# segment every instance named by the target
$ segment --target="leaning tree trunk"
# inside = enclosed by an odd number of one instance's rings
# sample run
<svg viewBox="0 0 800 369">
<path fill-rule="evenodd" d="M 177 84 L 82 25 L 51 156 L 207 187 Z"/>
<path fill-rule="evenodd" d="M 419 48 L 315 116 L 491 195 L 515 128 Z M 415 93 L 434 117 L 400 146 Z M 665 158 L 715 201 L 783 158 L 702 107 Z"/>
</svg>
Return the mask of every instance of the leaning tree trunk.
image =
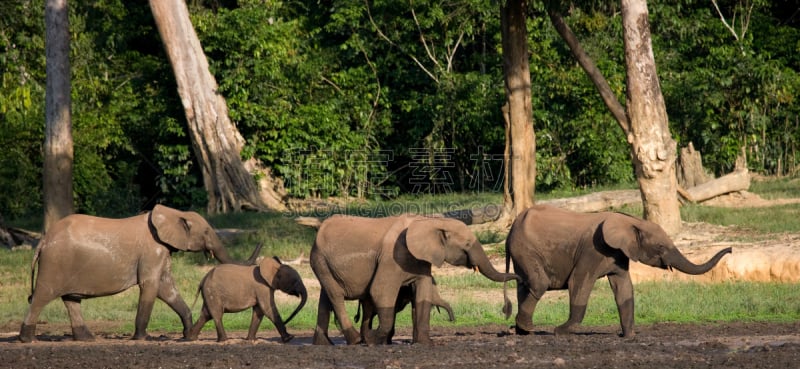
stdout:
<svg viewBox="0 0 800 369">
<path fill-rule="evenodd" d="M 71 94 L 69 53 L 70 49 L 68 8 L 66 0 L 47 0 L 45 11 L 46 41 L 46 89 L 45 104 L 46 126 L 45 139 L 43 148 L 44 154 L 43 179 L 44 231 L 60 219 L 74 212 L 73 199 L 73 141 L 71 131 Z"/>
<path fill-rule="evenodd" d="M 674 234 L 680 231 L 681 223 L 675 171 L 675 163 L 677 155 L 676 143 L 672 138 L 669 129 L 665 104 L 660 88 L 651 42 L 646 0 L 622 0 L 621 4 L 627 80 L 627 111 L 631 129 L 628 140 L 631 146 L 633 162 L 643 201 L 645 218 L 658 224 L 669 234 Z"/>
<path fill-rule="evenodd" d="M 507 102 L 503 112 L 506 123 L 505 181 L 504 196 L 504 212 L 510 217 L 504 217 L 509 224 L 519 213 L 533 205 L 536 173 L 535 152 L 535 136 L 533 126 L 530 77 L 526 22 L 526 2 L 519 0 L 509 0 L 501 3 L 502 43 L 503 51 L 505 86 Z"/>
<path fill-rule="evenodd" d="M 209 70 L 208 63 L 190 20 L 186 2 L 179 0 L 150 0 L 150 7 L 174 72 L 179 94 L 184 108 L 195 155 L 202 169 L 205 188 L 208 194 L 207 211 L 211 214 L 249 209 L 262 210 L 268 208 L 267 203 L 276 204 L 268 207 L 274 208 L 282 206 L 280 201 L 269 202 L 262 198 L 253 175 L 246 169 L 240 155 L 244 143 L 244 139 L 230 120 L 225 100 L 217 91 L 218 87 L 215 79 Z"/>
<path fill-rule="evenodd" d="M 558 5 L 547 2 L 549 17 L 556 30 L 568 46 L 576 60 L 596 87 L 602 99 L 622 129 L 627 138 L 630 131 L 630 124 L 625 113 L 625 109 L 619 101 L 606 80 L 589 55 L 585 52 L 577 38 L 564 20 L 559 10 L 554 7 Z"/>
</svg>

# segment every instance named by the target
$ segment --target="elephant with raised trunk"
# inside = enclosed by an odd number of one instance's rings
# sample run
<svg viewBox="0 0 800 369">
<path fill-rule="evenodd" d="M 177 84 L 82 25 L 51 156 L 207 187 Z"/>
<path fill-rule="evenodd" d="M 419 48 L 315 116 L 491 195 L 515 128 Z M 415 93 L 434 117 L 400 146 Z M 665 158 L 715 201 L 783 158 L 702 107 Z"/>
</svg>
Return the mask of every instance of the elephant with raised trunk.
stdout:
<svg viewBox="0 0 800 369">
<path fill-rule="evenodd" d="M 35 252 L 31 267 L 32 294 L 29 298 L 30 306 L 22 324 L 19 339 L 23 342 L 31 342 L 35 337 L 36 324 L 39 314 L 48 303 L 60 297 L 66 306 L 70 319 L 74 340 L 94 340 L 84 321 L 79 307 L 82 299 L 117 294 L 135 285 L 139 286 L 140 292 L 133 339 L 147 338 L 146 330 L 156 297 L 165 302 L 178 314 L 183 325 L 184 338 L 192 325 L 191 310 L 181 297 L 171 274 L 171 253 L 178 251 L 207 252 L 223 263 L 237 263 L 228 254 L 214 230 L 202 216 L 194 212 L 184 212 L 157 204 L 151 212 L 123 219 L 111 219 L 78 214 L 68 216 L 53 225 L 41 241 Z M 257 247 L 250 259 L 243 264 L 253 264 L 261 247 Z M 34 281 L 38 264 L 38 274 Z"/>
<path fill-rule="evenodd" d="M 731 252 L 730 248 L 723 249 L 705 263 L 698 265 L 691 262 L 676 248 L 673 242 L 663 229 L 655 223 L 624 214 L 611 212 L 579 213 L 545 205 L 538 205 L 524 211 L 514 221 L 506 242 L 506 272 L 513 261 L 514 272 L 523 279 L 517 286 L 518 308 L 515 324 L 516 334 L 528 334 L 532 329 L 532 315 L 538 302 L 546 291 L 567 289 L 569 293 L 570 311 L 568 321 L 555 329 L 555 335 L 570 333 L 572 328 L 583 320 L 589 296 L 596 280 L 604 276 L 608 278 L 618 308 L 623 337 L 634 337 L 634 307 L 633 290 L 629 269 L 630 260 L 665 269 L 675 269 L 688 274 L 702 274 L 714 267 L 723 256 Z M 508 318 L 511 310 L 510 302 L 506 299 L 504 310 Z"/>
<path fill-rule="evenodd" d="M 300 275 L 295 269 L 282 263 L 276 258 L 263 258 L 257 265 L 247 266 L 225 264 L 217 266 L 205 275 L 199 286 L 198 293 L 202 293 L 204 302 L 200 316 L 190 331 L 188 340 L 196 340 L 202 328 L 209 319 L 213 319 L 217 333 L 217 340 L 221 342 L 226 340 L 227 336 L 222 323 L 223 313 L 233 313 L 252 308 L 252 316 L 247 338 L 249 340 L 255 340 L 258 328 L 265 314 L 273 323 L 284 343 L 290 341 L 294 336 L 288 333 L 285 326 L 305 305 L 307 298 L 307 291 Z M 300 303 L 291 315 L 283 322 L 275 302 L 275 290 L 279 290 L 290 295 L 300 297 Z"/>
<path fill-rule="evenodd" d="M 485 276 L 494 281 L 501 282 L 518 278 L 514 274 L 500 273 L 492 266 L 479 241 L 464 223 L 452 219 L 407 215 L 378 218 L 335 215 L 322 222 L 310 253 L 311 266 L 321 285 L 317 323 L 313 340 L 313 344 L 332 344 L 327 334 L 332 309 L 348 344 L 360 343 L 361 339 L 345 309 L 345 300 L 361 300 L 370 299 L 374 304 L 378 317 L 378 326 L 369 342 L 385 343 L 394 324 L 395 306 L 402 286 L 414 284 L 413 343 L 429 343 L 430 315 L 434 285 L 431 273 L 432 266 L 440 266 L 445 262 L 455 266 L 476 267 Z"/>
</svg>

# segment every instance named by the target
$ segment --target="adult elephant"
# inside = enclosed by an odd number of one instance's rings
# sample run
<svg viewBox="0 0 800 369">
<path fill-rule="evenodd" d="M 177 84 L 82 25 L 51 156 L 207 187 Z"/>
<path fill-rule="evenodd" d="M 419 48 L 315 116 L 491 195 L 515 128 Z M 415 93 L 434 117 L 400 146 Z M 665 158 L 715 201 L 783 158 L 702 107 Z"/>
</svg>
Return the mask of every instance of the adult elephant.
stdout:
<svg viewBox="0 0 800 369">
<path fill-rule="evenodd" d="M 360 334 L 354 327 L 345 310 L 345 300 L 359 300 L 372 299 L 378 316 L 378 325 L 370 342 L 385 343 L 394 323 L 395 307 L 401 286 L 414 284 L 413 343 L 430 343 L 429 330 L 430 311 L 435 289 L 431 272 L 432 265 L 440 266 L 445 262 L 456 266 L 477 267 L 480 272 L 491 280 L 501 282 L 517 277 L 512 274 L 499 273 L 491 264 L 480 243 L 472 232 L 461 222 L 451 219 L 426 217 L 407 214 L 382 218 L 371 218 L 335 215 L 322 222 L 310 254 L 311 266 L 321 285 L 317 322 L 313 340 L 313 344 L 332 344 L 327 334 L 332 309 L 348 344 L 354 344 L 360 342 Z"/>
<path fill-rule="evenodd" d="M 706 263 L 698 265 L 692 263 L 679 251 L 664 230 L 657 224 L 624 214 L 611 212 L 587 213 L 578 213 L 546 205 L 537 205 L 521 213 L 514 222 L 506 241 L 506 271 L 509 267 L 509 261 L 513 261 L 514 271 L 523 279 L 517 286 L 518 308 L 515 324 L 516 334 L 528 334 L 532 329 L 532 315 L 538 302 L 546 291 L 569 289 L 570 312 L 568 321 L 555 329 L 556 335 L 569 333 L 573 327 L 583 320 L 589 296 L 596 280 L 604 276 L 608 278 L 618 308 L 623 337 L 634 337 L 634 310 L 633 289 L 629 271 L 630 260 L 665 269 L 675 269 L 688 274 L 702 274 L 714 267 L 723 256 L 731 252 L 730 247 L 720 251 Z M 510 304 L 507 299 L 504 308 L 506 315 L 510 316 Z"/>
<path fill-rule="evenodd" d="M 177 251 L 205 251 L 223 263 L 234 263 L 213 229 L 199 213 L 180 211 L 157 204 L 151 212 L 123 219 L 111 219 L 78 214 L 68 216 L 53 225 L 37 247 L 31 266 L 32 294 L 29 298 L 30 305 L 21 327 L 19 338 L 22 342 L 31 342 L 35 337 L 36 323 L 41 310 L 51 301 L 60 297 L 66 306 L 70 318 L 73 338 L 80 341 L 93 340 L 93 336 L 85 324 L 80 309 L 81 299 L 117 294 L 135 285 L 139 286 L 140 292 L 133 339 L 147 338 L 146 330 L 156 297 L 165 302 L 179 315 L 184 328 L 183 333 L 185 338 L 192 325 L 191 311 L 178 292 L 171 274 L 171 253 Z M 260 245 L 248 261 L 242 264 L 254 264 Z M 38 263 L 38 275 L 34 281 Z"/>
</svg>

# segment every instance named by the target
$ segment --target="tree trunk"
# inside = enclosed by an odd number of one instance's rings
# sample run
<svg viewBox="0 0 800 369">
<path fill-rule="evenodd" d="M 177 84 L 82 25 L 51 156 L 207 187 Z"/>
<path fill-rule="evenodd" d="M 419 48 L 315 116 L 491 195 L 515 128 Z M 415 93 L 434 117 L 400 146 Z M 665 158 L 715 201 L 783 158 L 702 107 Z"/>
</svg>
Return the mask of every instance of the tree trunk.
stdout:
<svg viewBox="0 0 800 369">
<path fill-rule="evenodd" d="M 503 110 L 506 123 L 506 152 L 505 159 L 506 167 L 504 198 L 504 211 L 513 220 L 519 213 L 533 205 L 536 173 L 535 158 L 535 137 L 533 125 L 529 55 L 527 44 L 526 13 L 526 2 L 519 0 L 509 0 L 501 3 L 502 42 L 504 66 L 504 74 L 507 103 Z"/>
<path fill-rule="evenodd" d="M 268 207 L 261 195 L 276 195 L 260 193 L 253 174 L 249 173 L 240 156 L 245 141 L 229 118 L 226 103 L 223 97 L 217 93 L 217 82 L 209 70 L 208 63 L 190 20 L 186 2 L 179 0 L 150 0 L 150 7 L 174 72 L 178 90 L 185 112 L 191 139 L 197 160 L 202 170 L 205 188 L 208 194 L 207 210 L 209 214 L 237 211 L 245 209 L 266 210 Z M 271 202 L 274 208 L 282 205 L 282 198 Z"/>
<path fill-rule="evenodd" d="M 73 141 L 71 131 L 71 103 L 70 64 L 69 57 L 70 45 L 68 7 L 66 0 L 47 0 L 45 11 L 46 41 L 46 90 L 45 103 L 46 127 L 43 151 L 44 158 L 43 171 L 43 181 L 44 231 L 60 219 L 74 212 L 73 199 Z"/>
<path fill-rule="evenodd" d="M 632 160 L 642 196 L 645 218 L 658 224 L 669 234 L 675 234 L 680 231 L 681 224 L 675 171 L 676 145 L 670 134 L 664 99 L 661 92 L 653 54 L 649 26 L 647 5 L 645 0 L 622 0 L 621 4 L 627 80 L 627 109 L 631 130 L 627 140 L 631 145 Z"/>
<path fill-rule="evenodd" d="M 690 142 L 687 147 L 681 149 L 678 160 L 676 173 L 679 186 L 685 189 L 691 188 L 707 182 L 712 179 L 703 166 L 700 152 L 695 150 L 692 143 Z"/>
</svg>

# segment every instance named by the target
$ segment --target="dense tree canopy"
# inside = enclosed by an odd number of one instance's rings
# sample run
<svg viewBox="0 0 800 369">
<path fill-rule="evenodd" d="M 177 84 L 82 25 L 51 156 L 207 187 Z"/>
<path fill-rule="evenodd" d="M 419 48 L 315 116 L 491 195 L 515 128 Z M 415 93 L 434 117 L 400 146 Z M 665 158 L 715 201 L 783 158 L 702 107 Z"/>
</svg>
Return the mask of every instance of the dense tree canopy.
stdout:
<svg viewBox="0 0 800 369">
<path fill-rule="evenodd" d="M 501 108 L 504 102 L 499 5 L 487 0 L 431 1 L 311 1 L 189 1 L 192 19 L 233 120 L 247 142 L 242 156 L 254 155 L 283 178 L 291 196 L 332 196 L 390 197 L 399 193 L 501 190 L 504 129 Z M 750 171 L 782 175 L 797 172 L 800 155 L 800 16 L 797 1 L 692 0 L 670 1 L 648 1 L 654 52 L 672 133 L 680 147 L 692 142 L 703 154 L 706 165 L 718 175 L 730 171 L 739 152 L 744 147 Z M 100 0 L 70 3 L 75 198 L 77 211 L 110 215 L 130 214 L 162 201 L 177 207 L 203 207 L 206 201 L 201 177 L 194 159 L 175 82 L 146 1 Z M 529 10 L 528 31 L 534 122 L 537 135 L 537 190 L 634 181 L 627 140 L 592 84 L 551 25 L 543 4 L 533 1 Z M 45 78 L 43 6 L 35 0 L 0 1 L 0 161 L 0 213 L 8 218 L 40 213 Z M 621 21 L 618 6 L 607 2 L 575 1 L 564 8 L 564 18 L 620 100 L 625 101 L 625 82 Z"/>
</svg>

